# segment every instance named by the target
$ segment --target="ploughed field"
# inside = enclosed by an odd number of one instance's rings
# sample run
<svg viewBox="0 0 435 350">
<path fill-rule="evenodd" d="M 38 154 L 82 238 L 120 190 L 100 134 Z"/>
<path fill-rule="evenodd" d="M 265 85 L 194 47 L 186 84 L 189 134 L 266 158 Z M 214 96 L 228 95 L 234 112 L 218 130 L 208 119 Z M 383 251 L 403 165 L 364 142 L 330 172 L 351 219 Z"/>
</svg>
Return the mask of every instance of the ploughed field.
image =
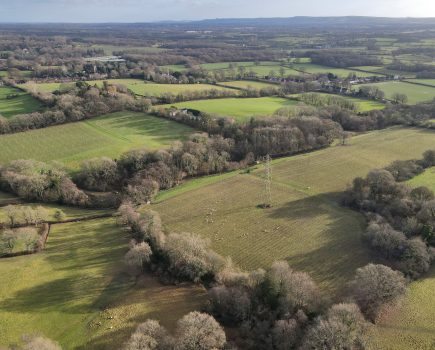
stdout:
<svg viewBox="0 0 435 350">
<path fill-rule="evenodd" d="M 169 146 L 173 141 L 187 138 L 194 130 L 184 125 L 164 119 L 142 113 L 128 112 L 118 112 L 80 122 L 65 124 L 27 132 L 0 136 L 0 164 L 16 159 L 33 159 L 43 161 L 59 160 L 74 169 L 82 160 L 104 156 L 115 158 L 132 148 L 142 148 L 157 149 Z"/>
<path fill-rule="evenodd" d="M 237 265 L 247 269 L 270 266 L 274 260 L 285 259 L 296 269 L 308 272 L 320 285 L 324 291 L 339 295 L 345 283 L 353 276 L 355 269 L 368 263 L 373 258 L 361 242 L 361 234 L 365 226 L 364 218 L 357 213 L 338 205 L 338 196 L 356 176 L 365 176 L 371 169 L 387 166 L 396 159 L 409 159 L 418 157 L 435 143 L 435 132 L 418 129 L 394 128 L 353 137 L 347 146 L 333 146 L 327 149 L 274 161 L 272 168 L 272 209 L 258 209 L 258 205 L 264 202 L 264 186 L 262 165 L 250 173 L 234 173 L 197 180 L 161 194 L 154 205 L 154 209 L 161 213 L 163 222 L 171 231 L 192 231 L 210 239 L 215 250 L 221 254 L 231 256 Z"/>
<path fill-rule="evenodd" d="M 45 251 L 37 254 L 0 260 L 0 273 L 3 279 L 0 288 L 0 346 L 6 346 L 18 342 L 23 334 L 40 333 L 59 342 L 64 349 L 119 349 L 139 323 L 149 318 L 157 319 L 170 328 L 174 327 L 176 320 L 191 311 L 200 309 L 205 294 L 202 288 L 194 286 L 163 286 L 154 278 L 145 275 L 137 281 L 125 271 L 122 259 L 128 248 L 129 234 L 115 225 L 114 219 L 110 218 L 75 223 L 52 225 Z"/>
<path fill-rule="evenodd" d="M 246 121 L 255 116 L 269 116 L 281 108 L 288 107 L 293 108 L 299 103 L 293 100 L 277 97 L 265 97 L 261 98 L 235 98 L 213 99 L 183 102 L 159 106 L 155 108 L 166 108 L 175 107 L 179 109 L 186 108 L 217 115 L 234 117 L 238 121 Z"/>
</svg>

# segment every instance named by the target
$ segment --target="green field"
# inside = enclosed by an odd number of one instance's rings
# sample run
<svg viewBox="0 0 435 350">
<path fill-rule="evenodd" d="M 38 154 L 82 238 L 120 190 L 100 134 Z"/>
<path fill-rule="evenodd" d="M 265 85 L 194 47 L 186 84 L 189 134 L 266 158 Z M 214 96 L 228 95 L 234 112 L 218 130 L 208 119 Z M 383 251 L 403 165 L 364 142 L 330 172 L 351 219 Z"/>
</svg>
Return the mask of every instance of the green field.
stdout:
<svg viewBox="0 0 435 350">
<path fill-rule="evenodd" d="M 433 168 L 426 169 L 425 172 L 415 177 L 408 181 L 408 184 L 413 187 L 425 186 L 429 188 L 433 191 L 435 192 L 435 167 L 431 167 Z"/>
<path fill-rule="evenodd" d="M 412 84 L 404 82 L 397 82 L 392 81 L 388 82 L 384 82 L 373 84 L 356 85 L 353 89 L 357 89 L 361 86 L 370 86 L 377 87 L 381 90 L 385 92 L 386 98 L 391 99 L 393 94 L 397 93 L 406 94 L 408 98 L 408 104 L 415 104 L 421 102 L 432 100 L 435 96 L 435 87 L 433 88 L 420 85 Z"/>
<path fill-rule="evenodd" d="M 48 221 L 56 221 L 54 216 L 57 210 L 62 210 L 65 214 L 65 220 L 73 219 L 84 218 L 95 215 L 105 214 L 111 212 L 108 210 L 101 210 L 83 209 L 75 207 L 61 206 L 52 204 L 32 203 L 26 203 L 21 205 L 18 205 L 18 207 L 27 206 L 34 208 L 41 206 L 47 210 L 48 217 Z M 7 222 L 7 218 L 6 214 L 5 207 L 0 207 L 0 224 Z M 0 197 L 0 205 L 1 203 L 1 195 Z"/>
<path fill-rule="evenodd" d="M 187 138 L 194 130 L 182 124 L 140 113 L 128 112 L 119 112 L 84 121 L 56 126 L 14 134 L 0 136 L 0 164 L 16 159 L 33 159 L 43 161 L 58 160 L 73 168 L 83 160 L 95 157 L 106 156 L 116 158 L 122 153 L 130 149 L 143 147 L 151 149 L 157 149 L 169 146 L 173 141 Z"/>
<path fill-rule="evenodd" d="M 430 272 L 420 280 L 411 283 L 409 290 L 400 306 L 383 317 L 375 329 L 373 335 L 374 345 L 373 349 L 394 350 L 406 350 L 410 349 L 433 350 L 435 347 L 435 302 L 433 297 L 435 288 L 435 268 L 432 268 Z"/>
<path fill-rule="evenodd" d="M 172 106 L 180 109 L 185 108 L 193 109 L 212 114 L 223 116 L 230 116 L 239 121 L 245 121 L 254 116 L 268 116 L 273 114 L 274 112 L 283 107 L 295 106 L 299 103 L 297 101 L 276 97 L 265 97 L 261 98 L 233 98 L 191 101 L 159 106 L 159 107 L 168 108 Z"/>
<path fill-rule="evenodd" d="M 237 88 L 242 89 L 246 89 L 251 88 L 255 89 L 274 88 L 278 88 L 281 86 L 278 84 L 267 83 L 265 82 L 253 81 L 237 80 L 239 81 L 235 81 L 223 82 L 219 84 L 221 85 L 225 85 L 225 86 Z"/>
<path fill-rule="evenodd" d="M 379 75 L 376 73 L 370 73 L 362 72 L 350 69 L 341 68 L 337 68 L 319 65 L 311 63 L 302 63 L 298 64 L 296 63 L 291 66 L 296 70 L 305 72 L 311 74 L 324 74 L 331 73 L 339 77 L 345 78 L 351 74 L 355 74 L 359 77 L 366 77 L 375 75 Z"/>
<path fill-rule="evenodd" d="M 229 89 L 209 84 L 162 84 L 150 83 L 137 79 L 110 79 L 105 80 L 111 84 L 117 84 L 124 85 L 134 93 L 140 96 L 160 96 L 164 94 L 177 94 L 185 92 L 191 92 L 213 90 L 213 89 L 218 90 L 230 91 Z M 22 85 L 23 88 L 28 89 L 36 89 L 45 92 L 52 92 L 59 89 L 61 85 L 70 86 L 74 85 L 74 83 L 65 84 L 55 83 L 42 83 L 40 84 L 28 83 Z M 93 85 L 102 86 L 104 80 L 96 80 L 92 81 L 87 81 L 88 84 Z"/>
<path fill-rule="evenodd" d="M 182 64 L 178 65 L 168 65 L 160 66 L 158 67 L 162 70 L 166 70 L 170 72 L 172 71 L 175 72 L 184 72 L 188 70 L 188 69 L 185 65 L 181 65 Z"/>
<path fill-rule="evenodd" d="M 239 75 L 239 67 L 245 67 L 245 74 L 251 71 L 257 74 L 258 76 L 263 77 L 271 75 L 272 70 L 275 76 L 279 76 L 281 68 L 285 69 L 284 70 L 284 75 L 298 75 L 298 72 L 288 67 L 284 67 L 278 62 L 264 61 L 259 64 L 255 64 L 254 62 L 231 62 L 213 63 L 201 64 L 200 67 L 206 70 L 211 71 L 221 71 L 229 76 L 232 74 L 230 66 L 232 64 L 235 75 Z"/>
<path fill-rule="evenodd" d="M 4 86 L 0 86 L 0 115 L 1 115 L 7 118 L 11 117 L 15 115 L 29 113 L 41 110 L 43 105 L 37 100 L 28 94 L 18 89 L 12 87 Z M 13 94 L 19 96 L 12 98 L 8 99 L 7 96 Z"/>
<path fill-rule="evenodd" d="M 373 110 L 378 110 L 383 109 L 385 108 L 385 104 L 371 100 L 369 100 L 339 95 L 334 95 L 323 93 L 315 93 L 319 95 L 328 97 L 329 96 L 335 96 L 347 99 L 355 104 L 357 108 L 357 111 L 363 113 L 363 112 L 367 112 Z"/>
<path fill-rule="evenodd" d="M 435 79 L 411 79 L 408 81 L 417 83 L 431 86 L 435 87 Z"/>
<path fill-rule="evenodd" d="M 56 225 L 52 227 L 45 251 L 32 255 L 0 260 L 0 273 L 2 277 L 0 290 L 0 346 L 10 345 L 18 341 L 22 334 L 40 333 L 59 342 L 66 349 L 119 349 L 128 337 L 137 324 L 148 318 L 160 319 L 167 327 L 173 327 L 177 318 L 194 309 L 198 309 L 203 301 L 204 292 L 201 288 L 190 286 L 162 286 L 153 278 L 145 276 L 137 282 L 125 272 L 122 259 L 128 248 L 129 234 L 121 230 L 114 224 L 114 219 L 101 219 L 86 222 Z"/>
<path fill-rule="evenodd" d="M 279 66 L 279 62 L 265 61 L 259 62 L 259 64 L 255 64 L 255 62 L 249 62 L 243 61 L 245 62 L 227 62 L 213 63 L 209 63 L 201 64 L 200 67 L 206 70 L 220 70 L 229 69 L 232 64 L 237 71 L 238 66 L 239 67 L 246 67 L 248 71 L 251 67 L 266 66 Z"/>
<path fill-rule="evenodd" d="M 197 180 L 161 194 L 153 207 L 161 214 L 164 223 L 169 230 L 195 232 L 210 239 L 215 250 L 222 254 L 231 256 L 236 263 L 246 269 L 269 266 L 274 260 L 285 259 L 296 269 L 308 272 L 321 286 L 325 291 L 340 294 L 343 286 L 353 275 L 356 269 L 372 260 L 370 252 L 362 245 L 360 236 L 365 225 L 365 219 L 357 213 L 339 206 L 337 202 L 337 192 L 342 192 L 355 177 L 365 175 L 373 168 L 386 166 L 394 160 L 420 157 L 423 152 L 432 147 L 435 141 L 435 132 L 413 129 L 395 128 L 366 134 L 352 138 L 347 146 L 335 146 L 315 152 L 274 161 L 272 169 L 272 208 L 265 210 L 256 208 L 261 203 L 264 184 L 261 178 L 263 171 L 261 167 L 249 174 L 234 173 Z"/>
</svg>

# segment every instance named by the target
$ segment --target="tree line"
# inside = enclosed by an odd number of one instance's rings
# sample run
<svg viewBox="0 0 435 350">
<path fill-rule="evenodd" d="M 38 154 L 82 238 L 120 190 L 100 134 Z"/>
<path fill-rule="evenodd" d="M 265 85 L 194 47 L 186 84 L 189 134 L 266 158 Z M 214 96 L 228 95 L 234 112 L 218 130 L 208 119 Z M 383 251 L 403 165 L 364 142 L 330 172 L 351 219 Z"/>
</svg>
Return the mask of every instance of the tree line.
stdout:
<svg viewBox="0 0 435 350">
<path fill-rule="evenodd" d="M 344 204 L 360 211 L 366 215 L 369 224 L 364 236 L 365 241 L 384 259 L 393 267 L 411 278 L 416 278 L 428 271 L 435 258 L 435 197 L 433 192 L 425 186 L 411 188 L 402 182 L 422 172 L 427 168 L 435 166 L 435 149 L 424 152 L 423 158 L 419 160 L 397 161 L 385 169 L 371 171 L 366 178 L 355 178 L 352 187 L 347 191 L 344 200 Z"/>
<path fill-rule="evenodd" d="M 228 258 L 224 258 L 210 249 L 208 241 L 197 235 L 186 233 L 164 233 L 158 213 L 149 210 L 138 212 L 130 203 L 124 203 L 119 209 L 120 214 L 119 223 L 131 233 L 133 240 L 124 260 L 127 266 L 134 275 L 150 270 L 168 283 L 187 281 L 206 284 L 208 291 L 209 305 L 203 314 L 192 313 L 180 319 L 173 337 L 155 321 L 149 320 L 139 325 L 125 345 L 125 349 L 134 350 L 155 344 L 152 349 L 208 349 L 212 346 L 217 349 L 320 349 L 367 349 L 369 342 L 368 331 L 370 326 L 369 321 L 375 322 L 381 310 L 396 301 L 406 290 L 406 281 L 402 274 L 383 265 L 370 264 L 357 270 L 354 278 L 346 290 L 346 302 L 332 305 L 320 292 L 314 281 L 306 273 L 295 271 L 284 261 L 276 261 L 270 268 L 246 272 L 239 269 Z M 231 339 L 227 339 L 221 325 L 229 327 L 233 330 Z M 187 321 L 192 327 L 188 336 L 180 325 Z"/>
</svg>

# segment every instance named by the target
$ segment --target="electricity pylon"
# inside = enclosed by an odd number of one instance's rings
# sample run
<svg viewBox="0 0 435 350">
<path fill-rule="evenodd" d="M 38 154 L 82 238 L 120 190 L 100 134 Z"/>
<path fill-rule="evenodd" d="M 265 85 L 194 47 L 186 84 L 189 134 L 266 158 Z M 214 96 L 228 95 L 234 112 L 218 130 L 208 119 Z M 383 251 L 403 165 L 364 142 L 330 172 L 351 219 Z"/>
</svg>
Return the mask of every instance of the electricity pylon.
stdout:
<svg viewBox="0 0 435 350">
<path fill-rule="evenodd" d="M 270 208 L 272 205 L 271 184 L 271 158 L 268 154 L 264 159 L 265 168 L 264 189 L 264 195 L 262 207 L 265 208 Z"/>
</svg>

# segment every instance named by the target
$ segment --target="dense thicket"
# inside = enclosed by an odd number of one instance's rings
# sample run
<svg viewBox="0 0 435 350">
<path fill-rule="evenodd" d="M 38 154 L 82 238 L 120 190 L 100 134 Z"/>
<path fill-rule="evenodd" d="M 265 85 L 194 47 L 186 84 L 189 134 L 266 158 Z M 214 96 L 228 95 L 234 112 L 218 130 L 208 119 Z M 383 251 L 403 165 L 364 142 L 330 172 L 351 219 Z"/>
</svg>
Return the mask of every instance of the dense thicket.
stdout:
<svg viewBox="0 0 435 350">
<path fill-rule="evenodd" d="M 5 166 L 0 166 L 0 188 L 13 193 L 24 199 L 29 200 L 45 202 L 57 202 L 72 205 L 86 206 L 90 204 L 88 196 L 83 191 L 79 190 L 64 170 L 57 166 L 31 160 L 16 160 Z"/>
<path fill-rule="evenodd" d="M 347 192 L 344 200 L 346 204 L 365 213 L 369 221 L 369 225 L 364 237 L 371 247 L 375 250 L 393 266 L 414 279 L 428 270 L 434 259 L 435 233 L 435 201 L 434 193 L 426 187 L 411 188 L 400 181 L 406 180 L 419 173 L 424 169 L 435 165 L 435 151 L 427 151 L 421 160 L 398 162 L 394 163 L 385 170 L 372 170 L 366 178 L 357 178 L 353 181 L 353 185 Z"/>
<path fill-rule="evenodd" d="M 14 133 L 33 129 L 37 129 L 55 125 L 78 121 L 102 115 L 107 113 L 125 110 L 144 112 L 148 111 L 151 105 L 148 99 L 134 97 L 126 88 L 120 85 L 113 85 L 105 84 L 101 87 L 93 86 L 83 82 L 77 82 L 74 88 L 55 94 L 37 92 L 30 87 L 29 89 L 34 96 L 43 102 L 49 108 L 44 112 L 36 112 L 28 114 L 18 115 L 8 119 L 0 117 L 0 134 Z"/>
</svg>

